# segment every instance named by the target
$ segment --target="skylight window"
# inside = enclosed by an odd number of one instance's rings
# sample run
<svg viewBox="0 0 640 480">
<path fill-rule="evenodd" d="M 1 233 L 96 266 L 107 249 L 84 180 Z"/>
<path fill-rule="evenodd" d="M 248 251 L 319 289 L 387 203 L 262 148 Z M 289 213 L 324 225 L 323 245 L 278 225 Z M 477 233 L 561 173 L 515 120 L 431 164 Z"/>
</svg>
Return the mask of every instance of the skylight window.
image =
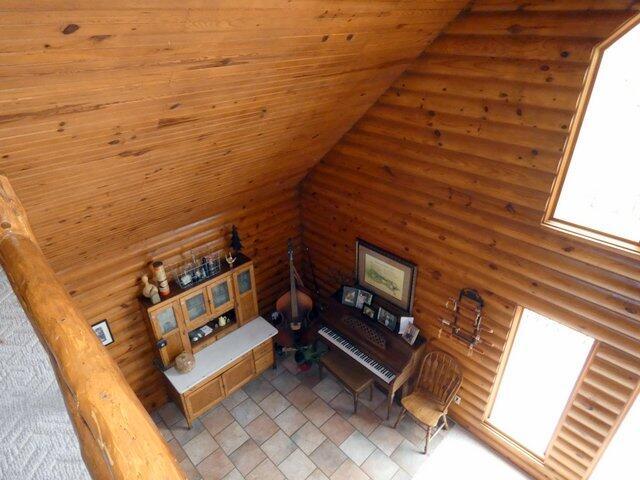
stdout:
<svg viewBox="0 0 640 480">
<path fill-rule="evenodd" d="M 587 99 L 586 108 L 581 108 L 582 119 L 578 118 L 576 129 L 569 143 L 568 151 L 550 207 L 549 223 L 558 228 L 640 252 L 640 145 L 638 141 L 640 134 L 640 63 L 637 56 L 640 51 L 640 23 L 636 22 L 635 26 L 600 50 L 593 66 L 591 92 Z"/>
</svg>

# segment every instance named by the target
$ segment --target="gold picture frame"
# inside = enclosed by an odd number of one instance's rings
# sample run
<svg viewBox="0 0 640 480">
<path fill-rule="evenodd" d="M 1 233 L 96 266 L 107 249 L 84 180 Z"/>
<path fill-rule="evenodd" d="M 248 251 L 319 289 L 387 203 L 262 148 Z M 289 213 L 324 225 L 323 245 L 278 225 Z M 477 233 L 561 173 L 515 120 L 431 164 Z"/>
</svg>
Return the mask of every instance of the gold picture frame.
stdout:
<svg viewBox="0 0 640 480">
<path fill-rule="evenodd" d="M 415 288 L 417 276 L 417 265 L 409 261 L 358 238 L 356 242 L 356 268 L 358 285 L 370 291 L 395 306 L 406 312 L 411 312 L 413 308 Z"/>
</svg>

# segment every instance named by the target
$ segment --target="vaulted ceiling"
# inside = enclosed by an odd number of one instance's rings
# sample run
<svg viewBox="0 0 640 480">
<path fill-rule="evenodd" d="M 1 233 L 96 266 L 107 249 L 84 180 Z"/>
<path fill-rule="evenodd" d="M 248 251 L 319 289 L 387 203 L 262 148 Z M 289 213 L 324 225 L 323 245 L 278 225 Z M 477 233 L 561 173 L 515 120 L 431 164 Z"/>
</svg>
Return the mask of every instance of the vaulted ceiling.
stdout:
<svg viewBox="0 0 640 480">
<path fill-rule="evenodd" d="M 462 8 L 467 0 L 341 1 L 305 0 L 221 0 L 45 0 L 38 2 L 5 1 L 0 6 L 0 171 L 9 177 L 26 207 L 38 239 L 55 268 L 62 269 L 209 216 L 256 188 L 297 183 Z"/>
</svg>

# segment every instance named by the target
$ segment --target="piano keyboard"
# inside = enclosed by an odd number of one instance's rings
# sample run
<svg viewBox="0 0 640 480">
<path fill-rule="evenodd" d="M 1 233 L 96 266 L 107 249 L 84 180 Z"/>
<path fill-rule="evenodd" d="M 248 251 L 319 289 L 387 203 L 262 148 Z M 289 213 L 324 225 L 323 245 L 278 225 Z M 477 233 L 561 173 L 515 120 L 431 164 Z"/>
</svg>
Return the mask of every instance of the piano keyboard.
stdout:
<svg viewBox="0 0 640 480">
<path fill-rule="evenodd" d="M 333 330 L 325 326 L 324 326 L 319 329 L 318 333 L 323 337 L 360 363 L 387 383 L 390 383 L 394 379 L 396 375 L 374 359 L 361 351 L 345 338 Z"/>
</svg>

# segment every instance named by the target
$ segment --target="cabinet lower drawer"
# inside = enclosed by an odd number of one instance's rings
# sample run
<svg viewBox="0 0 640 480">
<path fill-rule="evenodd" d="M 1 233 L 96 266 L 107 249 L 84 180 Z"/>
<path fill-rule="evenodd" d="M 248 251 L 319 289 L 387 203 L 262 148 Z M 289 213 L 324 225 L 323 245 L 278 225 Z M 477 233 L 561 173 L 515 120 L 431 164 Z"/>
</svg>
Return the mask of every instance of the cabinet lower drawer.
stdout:
<svg viewBox="0 0 640 480">
<path fill-rule="evenodd" d="M 191 417 L 196 417 L 201 413 L 207 410 L 225 396 L 222 381 L 220 377 L 215 377 L 192 392 L 185 395 L 184 400 Z"/>
<path fill-rule="evenodd" d="M 254 363 L 250 352 L 232 367 L 225 371 L 222 375 L 222 379 L 226 395 L 228 395 L 249 381 L 254 376 Z"/>
<path fill-rule="evenodd" d="M 270 339 L 255 347 L 253 350 L 254 356 L 255 358 L 260 357 L 270 352 L 272 352 L 273 348 L 273 344 L 271 339 Z"/>
</svg>

